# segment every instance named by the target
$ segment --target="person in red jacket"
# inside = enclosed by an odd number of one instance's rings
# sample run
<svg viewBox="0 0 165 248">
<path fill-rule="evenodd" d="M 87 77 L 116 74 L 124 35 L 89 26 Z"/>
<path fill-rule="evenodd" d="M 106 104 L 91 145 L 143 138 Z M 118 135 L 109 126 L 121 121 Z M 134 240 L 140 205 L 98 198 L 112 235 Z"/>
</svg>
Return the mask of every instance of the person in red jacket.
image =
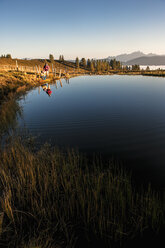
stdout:
<svg viewBox="0 0 165 248">
<path fill-rule="evenodd" d="M 46 76 L 49 76 L 49 69 L 50 69 L 48 64 L 46 62 L 43 68 L 46 73 Z"/>
</svg>

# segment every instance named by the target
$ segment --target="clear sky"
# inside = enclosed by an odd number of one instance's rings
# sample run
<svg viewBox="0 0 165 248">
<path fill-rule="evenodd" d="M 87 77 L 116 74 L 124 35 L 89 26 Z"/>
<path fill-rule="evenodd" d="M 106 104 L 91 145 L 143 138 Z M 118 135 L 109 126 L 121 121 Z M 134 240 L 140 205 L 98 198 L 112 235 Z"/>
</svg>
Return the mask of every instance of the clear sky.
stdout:
<svg viewBox="0 0 165 248">
<path fill-rule="evenodd" d="M 104 58 L 111 55 L 116 55 L 122 53 L 128 53 L 139 50 L 145 53 L 150 53 L 165 54 L 165 0 L 74 0 L 0 0 L 0 54 L 11 53 L 13 57 L 24 58 L 29 58 L 48 57 L 51 52 L 57 59 L 61 53 L 67 59 L 75 59 L 76 56 L 88 58 Z"/>
</svg>

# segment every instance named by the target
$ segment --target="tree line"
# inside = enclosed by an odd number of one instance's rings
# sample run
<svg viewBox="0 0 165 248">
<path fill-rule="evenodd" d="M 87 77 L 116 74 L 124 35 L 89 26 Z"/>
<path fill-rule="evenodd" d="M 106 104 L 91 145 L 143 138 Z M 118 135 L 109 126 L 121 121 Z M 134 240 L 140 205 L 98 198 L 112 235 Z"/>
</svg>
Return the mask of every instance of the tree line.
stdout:
<svg viewBox="0 0 165 248">
<path fill-rule="evenodd" d="M 105 60 L 100 60 L 88 59 L 82 58 L 80 61 L 78 57 L 76 57 L 75 61 L 75 65 L 77 69 L 82 68 L 88 70 L 92 72 L 97 72 L 95 73 L 101 72 L 105 72 L 105 73 L 110 71 L 111 70 L 122 71 L 120 70 L 129 71 L 140 71 L 140 66 L 138 65 L 127 66 L 123 66 L 121 62 L 116 60 L 117 59 L 113 59 L 109 61 Z M 49 56 L 49 58 L 50 62 L 54 63 L 54 57 L 51 53 Z M 65 61 L 63 55 L 60 55 L 59 57 L 59 61 L 61 62 Z"/>
<path fill-rule="evenodd" d="M 54 62 L 54 56 L 51 54 L 49 54 L 49 58 L 50 62 L 54 63 L 52 62 Z M 64 56 L 62 55 L 59 56 L 59 61 L 65 61 L 64 58 Z"/>
<path fill-rule="evenodd" d="M 5 55 L 1 55 L 0 59 L 1 58 L 8 58 L 12 59 L 12 58 L 11 54 L 7 54 Z"/>
<path fill-rule="evenodd" d="M 113 59 L 109 61 L 105 60 L 100 60 L 88 59 L 82 58 L 80 61 L 78 57 L 77 56 L 75 62 L 76 68 L 82 68 L 90 70 L 92 72 L 107 72 L 111 70 L 122 71 L 140 71 L 140 66 L 136 64 L 131 66 L 123 66 L 121 62 L 116 60 L 117 59 Z M 148 66 L 146 69 L 146 70 L 150 70 Z"/>
<path fill-rule="evenodd" d="M 75 61 L 76 68 L 82 68 L 87 69 L 93 72 L 108 72 L 110 70 L 120 70 L 122 69 L 122 65 L 121 62 L 114 59 L 110 61 L 104 60 L 100 60 L 88 59 L 82 58 L 79 62 L 79 58 L 77 57 Z"/>
</svg>

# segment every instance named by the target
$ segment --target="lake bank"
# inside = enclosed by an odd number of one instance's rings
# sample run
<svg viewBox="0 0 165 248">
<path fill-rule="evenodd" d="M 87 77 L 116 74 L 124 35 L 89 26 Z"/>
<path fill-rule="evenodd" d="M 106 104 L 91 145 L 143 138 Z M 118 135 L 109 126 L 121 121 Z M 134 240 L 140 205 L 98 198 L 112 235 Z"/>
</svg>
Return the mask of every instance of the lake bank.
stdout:
<svg viewBox="0 0 165 248">
<path fill-rule="evenodd" d="M 37 85 L 36 82 L 36 76 L 32 74 L 25 74 L 21 72 L 0 72 L 0 96 L 1 102 L 2 102 L 13 96 L 14 94 L 16 95 L 29 89 L 35 85 Z"/>
<path fill-rule="evenodd" d="M 58 80 L 63 78 L 67 78 L 68 79 L 74 77 L 85 75 L 117 75 L 137 75 L 150 76 L 161 77 L 165 77 L 165 72 L 163 71 L 115 71 L 111 71 L 107 73 L 93 73 L 89 72 L 75 73 L 72 72 L 71 74 L 67 73 L 66 74 L 58 75 L 55 77 L 54 75 L 50 75 L 50 76 L 46 81 L 41 79 L 40 78 L 39 74 L 33 73 L 29 73 L 18 71 L 1 71 L 0 74 L 0 101 L 2 101 L 10 95 L 10 94 L 22 92 L 34 87 L 41 85 L 45 83 L 49 83 L 54 80 Z"/>
<path fill-rule="evenodd" d="M 53 80 L 59 80 L 59 78 L 64 78 L 64 75 L 53 77 L 51 74 L 50 77 L 48 79 L 44 80 L 41 79 L 39 75 L 39 74 L 32 73 L 28 73 L 17 71 L 1 71 L 0 74 L 0 104 L 5 100 L 9 99 L 15 95 L 15 96 L 27 91 L 33 88 L 41 85 L 45 83 L 49 83 Z M 66 78 L 70 78 L 70 76 L 69 75 L 65 75 Z M 72 77 L 78 76 L 77 75 L 77 74 L 72 75 Z"/>
</svg>

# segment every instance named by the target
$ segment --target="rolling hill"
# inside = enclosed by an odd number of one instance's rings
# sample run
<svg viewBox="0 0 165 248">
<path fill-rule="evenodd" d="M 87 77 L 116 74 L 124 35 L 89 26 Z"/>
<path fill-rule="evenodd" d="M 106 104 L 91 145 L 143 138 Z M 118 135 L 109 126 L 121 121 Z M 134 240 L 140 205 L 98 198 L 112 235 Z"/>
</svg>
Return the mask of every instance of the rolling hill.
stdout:
<svg viewBox="0 0 165 248">
<path fill-rule="evenodd" d="M 136 65 L 134 64 L 143 65 L 165 65 L 165 55 L 160 56 L 156 55 L 158 56 L 153 56 L 149 57 L 145 56 L 137 58 L 130 60 L 129 60 L 126 62 L 122 64 L 129 65 Z"/>
<path fill-rule="evenodd" d="M 126 62 L 130 60 L 131 60 L 141 57 L 145 57 L 143 56 L 147 57 L 158 56 L 155 54 L 150 53 L 148 54 L 144 54 L 144 53 L 140 51 L 138 51 L 128 54 L 124 53 L 126 54 L 122 54 L 115 56 L 110 56 L 105 59 L 109 61 L 112 59 L 116 59 L 117 61 Z"/>
</svg>

